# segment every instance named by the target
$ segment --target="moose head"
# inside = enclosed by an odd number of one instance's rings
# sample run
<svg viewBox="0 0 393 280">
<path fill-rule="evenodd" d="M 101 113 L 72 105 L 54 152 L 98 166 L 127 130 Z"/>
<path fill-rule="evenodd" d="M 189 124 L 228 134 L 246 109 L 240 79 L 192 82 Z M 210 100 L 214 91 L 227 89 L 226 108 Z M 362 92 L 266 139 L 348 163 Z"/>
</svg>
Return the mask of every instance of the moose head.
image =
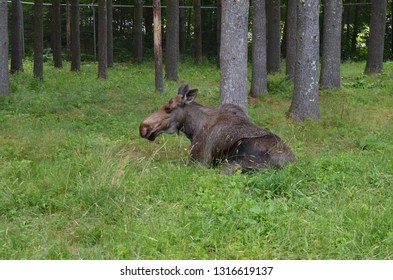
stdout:
<svg viewBox="0 0 393 280">
<path fill-rule="evenodd" d="M 189 90 L 188 84 L 184 84 L 179 87 L 178 94 L 168 102 L 155 112 L 142 121 L 139 128 L 140 136 L 149 140 L 154 141 L 159 134 L 164 133 L 179 133 L 183 125 L 185 117 L 185 107 L 189 104 L 193 102 L 197 94 L 198 89 L 193 89 Z"/>
</svg>

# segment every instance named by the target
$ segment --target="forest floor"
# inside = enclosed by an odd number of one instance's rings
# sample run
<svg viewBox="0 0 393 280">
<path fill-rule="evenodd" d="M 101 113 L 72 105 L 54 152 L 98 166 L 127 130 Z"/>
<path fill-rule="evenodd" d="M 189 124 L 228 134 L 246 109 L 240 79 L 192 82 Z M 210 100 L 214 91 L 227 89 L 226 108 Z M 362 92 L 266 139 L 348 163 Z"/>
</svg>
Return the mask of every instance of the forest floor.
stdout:
<svg viewBox="0 0 393 280">
<path fill-rule="evenodd" d="M 222 175 L 220 169 L 185 164 L 189 142 L 184 135 L 160 135 L 154 143 L 139 137 L 138 128 L 140 121 L 175 94 L 180 83 L 188 81 L 191 88 L 199 88 L 197 102 L 214 107 L 219 101 L 219 72 L 215 65 L 206 62 L 201 65 L 190 63 L 180 64 L 180 82 L 165 82 L 165 92 L 161 95 L 154 93 L 154 63 L 135 65 L 119 64 L 109 71 L 109 80 L 97 80 L 97 64 L 85 63 L 79 73 L 71 73 L 67 64 L 62 70 L 45 63 L 43 82 L 32 78 L 31 64 L 26 63 L 25 72 L 11 76 L 11 96 L 0 99 L 0 259 L 393 259 L 393 62 L 386 62 L 384 74 L 369 77 L 363 75 L 365 63 L 346 63 L 342 65 L 342 89 L 337 91 L 325 90 L 320 92 L 321 121 L 294 122 L 285 116 L 290 106 L 293 85 L 282 73 L 269 77 L 269 94 L 250 101 L 249 114 L 253 121 L 277 134 L 292 147 L 299 161 L 280 170 L 267 170 L 251 174 Z"/>
</svg>

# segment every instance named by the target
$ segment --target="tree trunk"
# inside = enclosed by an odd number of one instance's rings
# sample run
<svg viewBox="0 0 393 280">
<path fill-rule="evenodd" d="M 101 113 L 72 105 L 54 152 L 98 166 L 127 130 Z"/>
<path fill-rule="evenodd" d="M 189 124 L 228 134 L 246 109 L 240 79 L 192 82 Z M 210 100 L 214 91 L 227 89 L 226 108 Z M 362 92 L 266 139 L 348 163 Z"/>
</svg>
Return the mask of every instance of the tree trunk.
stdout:
<svg viewBox="0 0 393 280">
<path fill-rule="evenodd" d="M 20 0 L 12 0 L 11 34 L 11 73 L 20 72 L 18 71 L 23 71 L 23 8 Z"/>
<path fill-rule="evenodd" d="M 70 6 L 70 14 L 71 48 L 71 71 L 79 71 L 80 69 L 80 55 L 81 57 L 80 48 L 80 17 L 79 4 L 79 0 L 70 0 L 71 5 Z"/>
<path fill-rule="evenodd" d="M 357 40 L 359 29 L 359 14 L 360 8 L 359 10 L 360 5 L 356 5 L 355 8 L 354 22 L 353 29 L 351 44 L 351 52 L 353 57 L 355 56 L 356 58 L 357 48 Z"/>
<path fill-rule="evenodd" d="M 186 37 L 191 37 L 191 26 L 193 25 L 192 22 L 192 13 L 191 11 L 189 12 L 186 11 Z"/>
<path fill-rule="evenodd" d="M 254 97 L 262 93 L 267 93 L 267 86 L 266 47 L 266 19 L 265 4 L 265 0 L 253 0 L 252 21 L 252 76 L 251 89 L 250 94 Z"/>
<path fill-rule="evenodd" d="M 151 8 L 147 8 L 146 10 L 144 19 L 145 23 L 145 34 L 146 34 L 144 43 L 146 48 L 151 49 L 152 49 L 154 45 L 153 40 L 154 40 L 153 31 L 154 33 L 153 26 L 153 14 L 152 10 L 149 9 Z"/>
<path fill-rule="evenodd" d="M 180 8 L 179 11 L 179 50 L 180 54 L 185 54 L 186 50 L 186 36 L 185 19 L 186 9 L 184 8 Z M 184 6 L 184 0 L 179 0 L 179 3 L 180 7 Z"/>
<path fill-rule="evenodd" d="M 341 36 L 342 40 L 341 42 L 341 46 L 343 57 L 343 59 L 346 59 L 352 56 L 349 52 L 349 47 L 348 42 L 349 44 L 350 30 L 350 0 L 343 0 L 343 8 L 342 23 Z"/>
<path fill-rule="evenodd" d="M 319 42 L 319 0 L 315 0 L 303 1 L 299 0 L 297 11 L 298 15 L 297 26 L 297 43 L 296 64 L 294 86 L 294 92 L 291 105 L 289 112 L 289 116 L 296 120 L 314 119 L 316 120 L 320 118 L 320 114 L 318 100 L 318 76 Z"/>
<path fill-rule="evenodd" d="M 351 4 L 351 0 L 348 0 L 348 5 L 345 7 L 347 8 L 345 16 L 346 26 L 347 30 L 346 35 L 346 40 L 345 44 L 348 48 L 350 47 L 350 43 L 351 25 L 351 11 L 352 9 Z"/>
<path fill-rule="evenodd" d="M 52 46 L 53 56 L 54 66 L 60 68 L 62 67 L 61 44 L 61 21 L 60 4 L 60 0 L 53 0 L 52 3 Z"/>
<path fill-rule="evenodd" d="M 201 1 L 199 0 L 194 0 L 193 4 L 194 8 L 194 43 L 195 49 L 194 56 L 195 62 L 200 63 L 202 59 L 202 32 L 201 11 Z"/>
<path fill-rule="evenodd" d="M 34 77 L 39 78 L 41 81 L 43 78 L 43 1 L 41 0 L 36 0 L 34 3 L 34 62 L 33 71 Z"/>
<path fill-rule="evenodd" d="M 234 104 L 240 106 L 247 114 L 247 62 L 248 40 L 248 25 L 249 3 L 248 1 L 222 1 L 222 14 L 221 37 L 220 62 L 221 71 L 220 92 L 220 100 L 221 104 Z"/>
<path fill-rule="evenodd" d="M 0 96 L 9 95 L 10 91 L 10 86 L 8 66 L 8 9 L 6 0 L 1 0 L 0 3 Z"/>
<path fill-rule="evenodd" d="M 280 72 L 280 42 L 281 38 L 280 21 L 280 0 L 266 0 L 266 6 L 267 28 L 267 71 L 270 73 L 275 73 Z"/>
<path fill-rule="evenodd" d="M 71 18 L 70 5 L 70 0 L 66 0 L 66 12 L 65 10 L 66 16 L 66 42 L 67 54 L 68 60 L 71 60 L 72 56 L 71 45 Z"/>
<path fill-rule="evenodd" d="M 294 80 L 295 73 L 296 57 L 296 44 L 297 22 L 297 2 L 293 0 L 287 2 L 286 26 L 286 75 L 292 80 Z"/>
<path fill-rule="evenodd" d="M 107 79 L 107 60 L 108 56 L 107 52 L 108 48 L 107 37 L 107 25 L 108 27 L 107 18 L 107 0 L 99 0 L 98 3 L 98 78 Z"/>
<path fill-rule="evenodd" d="M 324 0 L 323 32 L 322 58 L 320 82 L 322 88 L 340 88 L 341 84 L 340 68 L 341 58 L 341 30 L 342 0 Z"/>
<path fill-rule="evenodd" d="M 113 0 L 106 0 L 107 4 L 106 15 L 107 13 L 107 67 L 113 67 L 114 62 L 114 58 L 113 39 Z"/>
<path fill-rule="evenodd" d="M 167 19 L 166 42 L 166 80 L 172 80 L 177 81 L 178 79 L 179 50 L 179 0 L 172 0 L 167 2 Z"/>
<path fill-rule="evenodd" d="M 387 5 L 386 0 L 372 0 L 370 26 L 370 33 L 368 43 L 368 51 L 367 62 L 365 70 L 365 74 L 370 75 L 379 73 L 383 71 L 384 40 L 386 20 L 386 7 Z"/>
<path fill-rule="evenodd" d="M 142 31 L 143 25 L 143 0 L 135 0 L 134 3 L 134 18 L 133 25 L 134 23 L 133 30 L 133 61 L 138 64 L 142 63 L 143 55 L 143 35 Z"/>
<path fill-rule="evenodd" d="M 221 0 L 217 0 L 217 32 L 216 37 L 217 43 L 216 41 L 217 47 L 217 52 L 218 58 L 220 57 L 221 41 L 221 27 L 222 11 Z M 219 68 L 220 66 L 220 59 L 217 59 L 217 62 Z"/>
<path fill-rule="evenodd" d="M 154 45 L 155 67 L 155 90 L 160 93 L 163 92 L 163 81 L 162 58 L 162 39 L 161 16 L 161 5 L 160 0 L 153 0 L 153 11 L 154 33 Z"/>
</svg>

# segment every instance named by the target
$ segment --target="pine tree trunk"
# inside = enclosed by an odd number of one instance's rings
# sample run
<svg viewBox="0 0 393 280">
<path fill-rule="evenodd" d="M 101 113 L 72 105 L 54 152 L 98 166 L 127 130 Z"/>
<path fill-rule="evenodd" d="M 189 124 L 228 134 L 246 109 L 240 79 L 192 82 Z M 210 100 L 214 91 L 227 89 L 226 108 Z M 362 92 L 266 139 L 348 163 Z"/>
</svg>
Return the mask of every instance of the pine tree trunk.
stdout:
<svg viewBox="0 0 393 280">
<path fill-rule="evenodd" d="M 201 11 L 201 1 L 199 0 L 194 0 L 193 4 L 194 8 L 194 33 L 195 39 L 194 43 L 195 47 L 195 51 L 194 56 L 195 62 L 200 63 L 202 59 L 202 32 Z"/>
<path fill-rule="evenodd" d="M 320 84 L 322 88 L 340 88 L 341 84 L 340 66 L 341 60 L 341 30 L 342 0 L 325 0 L 324 3 L 323 33 L 322 58 L 321 69 Z"/>
<path fill-rule="evenodd" d="M 367 62 L 365 70 L 365 74 L 370 75 L 379 73 L 383 71 L 384 40 L 386 20 L 386 7 L 387 5 L 386 0 L 372 0 L 371 14 L 370 25 L 370 33 L 368 43 L 368 51 Z"/>
<path fill-rule="evenodd" d="M 266 47 L 266 21 L 265 4 L 265 0 L 253 0 L 252 3 L 253 7 L 252 14 L 252 78 L 250 94 L 254 97 L 262 93 L 267 93 L 267 86 Z"/>
<path fill-rule="evenodd" d="M 359 14 L 360 8 L 359 10 L 360 5 L 356 5 L 355 7 L 355 11 L 353 29 L 352 37 L 351 42 L 351 50 L 352 56 L 356 57 L 357 49 L 357 39 L 359 31 Z"/>
<path fill-rule="evenodd" d="M 247 114 L 247 62 L 248 40 L 248 25 L 249 3 L 248 1 L 222 1 L 222 14 L 221 37 L 220 60 L 221 75 L 220 88 L 220 100 L 221 104 L 234 104 L 240 106 Z"/>
<path fill-rule="evenodd" d="M 70 6 L 71 6 L 70 0 L 66 0 L 66 8 L 65 12 L 66 20 L 66 45 L 68 61 L 72 59 L 71 40 L 71 14 L 70 10 L 71 10 Z"/>
<path fill-rule="evenodd" d="M 8 12 L 7 1 L 1 0 L 0 3 L 0 96 L 9 95 L 10 91 L 10 86 L 8 66 Z"/>
<path fill-rule="evenodd" d="M 349 48 L 348 43 L 350 32 L 350 5 L 349 5 L 351 0 L 343 0 L 343 8 L 341 36 L 342 40 L 341 43 L 341 47 L 343 56 L 343 60 L 351 57 L 351 54 L 349 54 Z"/>
<path fill-rule="evenodd" d="M 163 92 L 163 81 L 162 58 L 162 39 L 161 16 L 161 4 L 160 0 L 153 0 L 153 11 L 154 33 L 154 45 L 155 67 L 155 90 L 160 93 Z"/>
<path fill-rule="evenodd" d="M 23 71 L 23 31 L 22 33 L 23 27 L 23 8 L 20 0 L 12 0 L 11 31 L 11 70 L 10 68 L 11 73 L 20 72 L 18 71 Z"/>
<path fill-rule="evenodd" d="M 392 31 L 391 38 L 391 59 L 393 60 L 393 25 L 392 27 L 391 33 Z M 391 20 L 392 26 L 393 24 L 393 0 L 391 3 Z"/>
<path fill-rule="evenodd" d="M 107 25 L 108 27 L 107 18 L 107 0 L 99 0 L 98 3 L 98 78 L 105 79 L 107 79 L 107 60 L 108 56 L 107 51 L 108 50 L 107 45 L 108 47 L 107 40 Z"/>
<path fill-rule="evenodd" d="M 52 44 L 53 56 L 54 66 L 60 68 L 62 67 L 61 44 L 61 21 L 60 4 L 60 0 L 53 0 L 52 5 Z"/>
<path fill-rule="evenodd" d="M 292 81 L 295 75 L 296 55 L 296 44 L 297 22 L 297 1 L 291 0 L 293 1 L 288 1 L 287 5 L 286 26 L 286 74 Z"/>
<path fill-rule="evenodd" d="M 270 73 L 275 73 L 280 72 L 281 67 L 280 66 L 280 44 L 281 40 L 280 19 L 280 0 L 266 0 L 266 6 L 267 28 L 267 71 Z"/>
<path fill-rule="evenodd" d="M 36 0 L 34 3 L 34 62 L 33 71 L 34 77 L 35 77 L 42 80 L 43 78 L 43 1 L 41 0 Z"/>
<path fill-rule="evenodd" d="M 167 19 L 166 42 L 166 80 L 172 80 L 177 81 L 178 79 L 179 50 L 179 0 L 172 0 L 167 2 Z"/>
<path fill-rule="evenodd" d="M 79 0 L 70 0 L 70 20 L 71 42 L 71 71 L 79 71 L 80 69 L 80 55 L 81 57 L 80 48 L 80 17 L 79 4 Z"/>
<path fill-rule="evenodd" d="M 294 85 L 294 92 L 291 105 L 289 112 L 289 116 L 294 119 L 302 121 L 306 119 L 312 119 L 316 120 L 320 118 L 320 115 L 318 99 L 318 80 L 319 46 L 319 0 L 311 0 L 307 1 L 298 1 L 297 40 L 298 44 L 297 46 L 295 76 Z"/>
<path fill-rule="evenodd" d="M 186 50 L 186 38 L 185 19 L 186 9 L 180 7 L 184 6 L 184 0 L 179 0 L 179 7 L 180 5 L 179 14 L 179 50 L 180 54 L 185 54 Z"/>
<path fill-rule="evenodd" d="M 154 46 L 154 41 L 153 43 L 154 38 L 153 33 L 154 32 L 153 27 L 153 13 L 152 9 L 148 8 L 145 11 L 144 15 L 145 29 L 146 30 L 145 33 L 146 35 L 144 39 L 144 44 L 147 49 L 152 49 Z"/>
<path fill-rule="evenodd" d="M 106 15 L 107 13 L 107 66 L 109 67 L 113 67 L 114 62 L 114 58 L 113 39 L 113 1 L 111 0 L 106 0 L 107 4 Z"/>
<path fill-rule="evenodd" d="M 134 22 L 133 31 L 133 61 L 138 64 L 142 63 L 143 53 L 143 35 L 142 31 L 143 25 L 143 1 L 141 0 L 135 0 L 134 3 L 134 19 L 133 24 Z"/>
<path fill-rule="evenodd" d="M 216 36 L 217 52 L 218 58 L 220 57 L 221 41 L 221 25 L 222 13 L 222 9 L 221 0 L 217 0 L 217 31 Z M 217 59 L 217 66 L 220 67 L 220 59 Z"/>
</svg>

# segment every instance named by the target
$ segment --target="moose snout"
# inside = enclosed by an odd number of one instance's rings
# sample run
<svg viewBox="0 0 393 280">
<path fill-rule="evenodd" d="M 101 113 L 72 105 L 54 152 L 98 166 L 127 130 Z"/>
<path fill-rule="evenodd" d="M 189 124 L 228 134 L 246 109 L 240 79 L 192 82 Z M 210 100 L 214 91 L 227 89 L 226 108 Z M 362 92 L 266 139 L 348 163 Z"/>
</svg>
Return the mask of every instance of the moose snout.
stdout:
<svg viewBox="0 0 393 280">
<path fill-rule="evenodd" d="M 149 125 L 146 124 L 142 122 L 140 125 L 139 132 L 140 132 L 140 136 L 144 138 L 148 138 L 147 137 L 149 134 L 150 130 Z"/>
</svg>

